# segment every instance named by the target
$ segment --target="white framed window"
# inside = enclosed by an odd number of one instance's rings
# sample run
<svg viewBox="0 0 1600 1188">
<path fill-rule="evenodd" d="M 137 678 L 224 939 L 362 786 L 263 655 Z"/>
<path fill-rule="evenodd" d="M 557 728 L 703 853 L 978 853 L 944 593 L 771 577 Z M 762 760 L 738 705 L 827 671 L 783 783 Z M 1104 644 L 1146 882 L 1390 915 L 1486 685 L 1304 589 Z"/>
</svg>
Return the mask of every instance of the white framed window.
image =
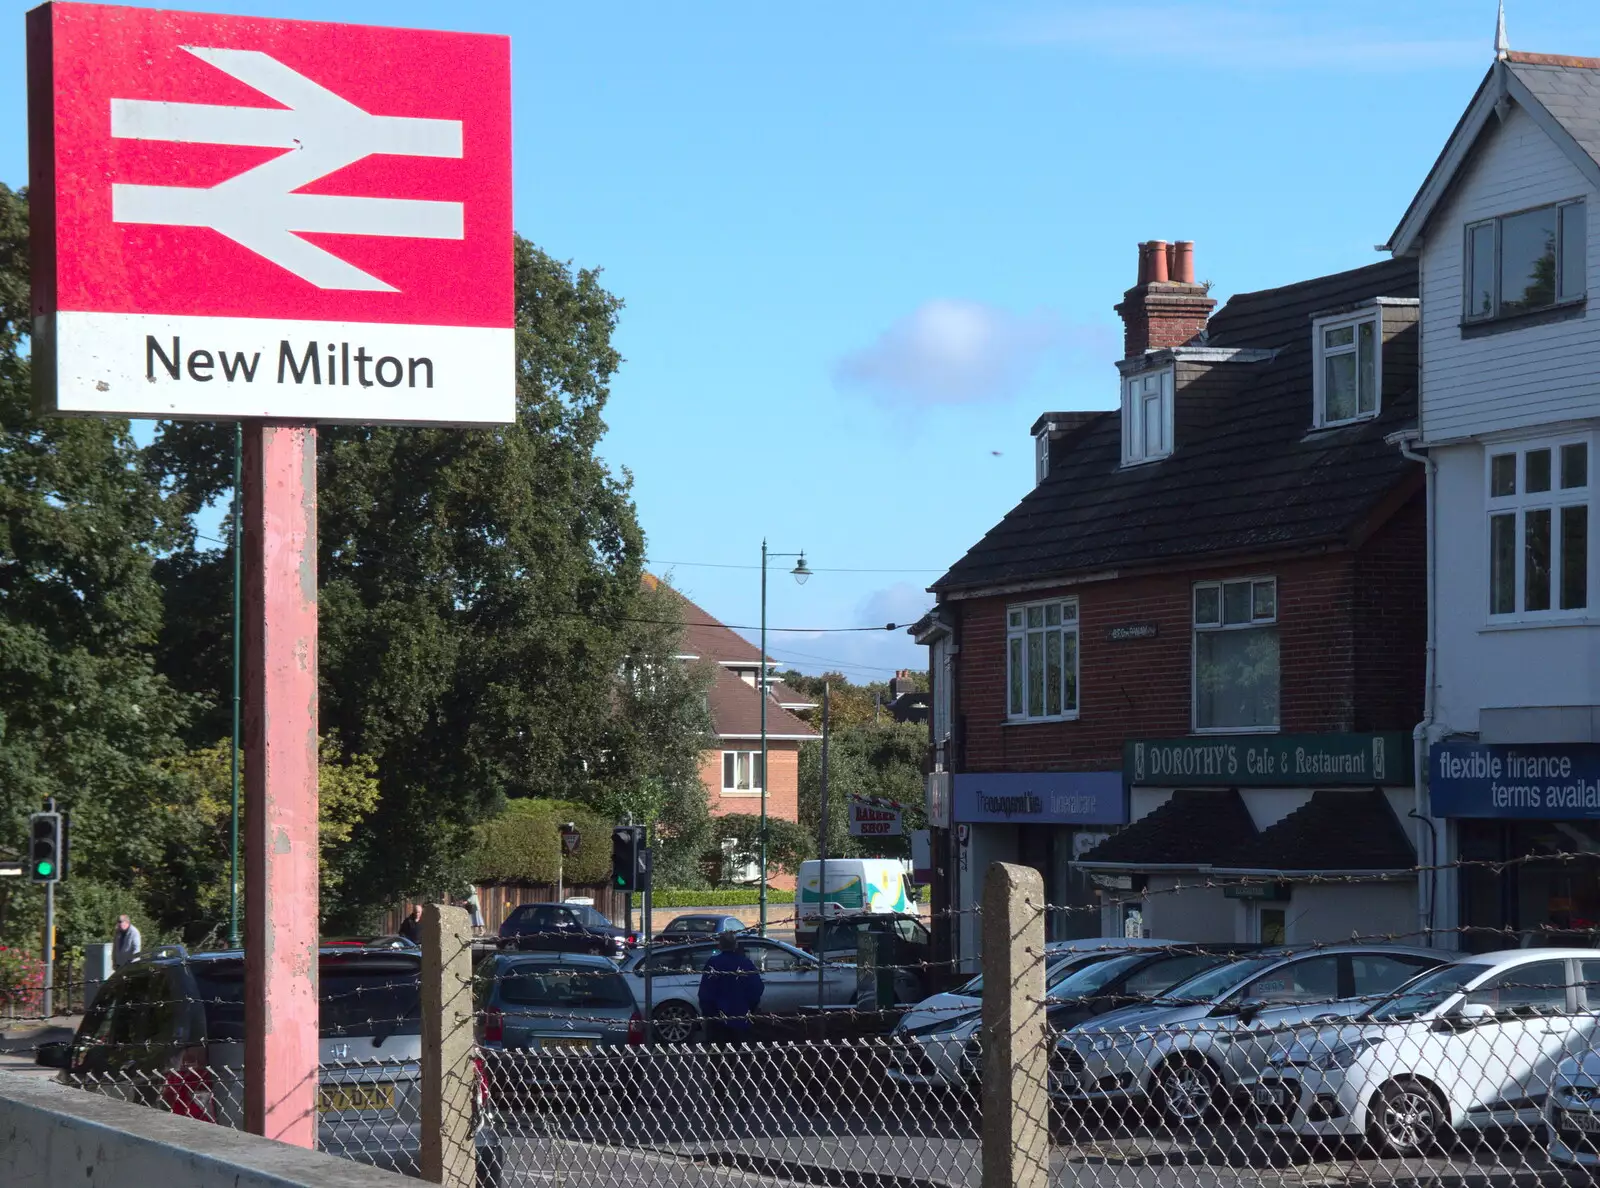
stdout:
<svg viewBox="0 0 1600 1188">
<path fill-rule="evenodd" d="M 1314 372 L 1314 423 L 1318 428 L 1346 424 L 1376 416 L 1381 407 L 1381 311 L 1371 310 L 1355 316 L 1320 319 L 1313 323 L 1315 363 Z"/>
<path fill-rule="evenodd" d="M 723 793 L 728 794 L 757 794 L 763 789 L 762 753 L 758 750 L 752 751 L 726 751 L 722 752 L 723 766 Z"/>
<path fill-rule="evenodd" d="M 1489 572 L 1488 613 L 1491 621 L 1534 621 L 1585 616 L 1588 610 L 1590 581 L 1593 483 L 1593 443 L 1590 435 L 1486 447 L 1486 476 Z"/>
<path fill-rule="evenodd" d="M 1464 320 L 1471 322 L 1524 313 L 1582 300 L 1586 295 L 1587 230 L 1585 202 L 1580 200 L 1535 208 L 1466 225 L 1464 248 Z"/>
<path fill-rule="evenodd" d="M 1079 663 L 1078 600 L 1069 598 L 1009 606 L 1007 610 L 1007 719 L 1015 721 L 1061 720 L 1076 718 L 1079 706 L 1078 691 Z"/>
<path fill-rule="evenodd" d="M 1193 723 L 1195 731 L 1240 732 L 1276 730 L 1279 724 L 1279 654 L 1277 585 L 1271 576 L 1196 583 L 1193 588 L 1194 651 Z"/>
<path fill-rule="evenodd" d="M 1046 431 L 1037 435 L 1035 441 L 1036 486 L 1044 481 L 1049 473 L 1050 451 L 1050 434 Z"/>
<path fill-rule="evenodd" d="M 1128 377 L 1123 380 L 1122 393 L 1123 465 L 1131 465 L 1153 461 L 1170 455 L 1173 450 L 1174 412 L 1174 368 L 1169 368 Z"/>
</svg>

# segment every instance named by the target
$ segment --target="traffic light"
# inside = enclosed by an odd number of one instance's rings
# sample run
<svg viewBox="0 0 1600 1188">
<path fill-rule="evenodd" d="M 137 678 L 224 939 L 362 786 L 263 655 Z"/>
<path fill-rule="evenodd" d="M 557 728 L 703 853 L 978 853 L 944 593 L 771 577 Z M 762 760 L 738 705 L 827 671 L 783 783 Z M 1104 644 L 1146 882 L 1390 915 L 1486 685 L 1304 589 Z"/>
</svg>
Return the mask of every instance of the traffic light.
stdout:
<svg viewBox="0 0 1600 1188">
<path fill-rule="evenodd" d="M 613 850 L 612 884 L 615 889 L 626 891 L 643 891 L 649 888 L 649 854 L 644 845 L 644 827 L 628 825 L 615 827 L 612 834 Z"/>
<path fill-rule="evenodd" d="M 49 883 L 58 882 L 62 874 L 62 815 L 54 810 L 32 814 L 30 821 L 29 876 L 32 882 Z"/>
</svg>

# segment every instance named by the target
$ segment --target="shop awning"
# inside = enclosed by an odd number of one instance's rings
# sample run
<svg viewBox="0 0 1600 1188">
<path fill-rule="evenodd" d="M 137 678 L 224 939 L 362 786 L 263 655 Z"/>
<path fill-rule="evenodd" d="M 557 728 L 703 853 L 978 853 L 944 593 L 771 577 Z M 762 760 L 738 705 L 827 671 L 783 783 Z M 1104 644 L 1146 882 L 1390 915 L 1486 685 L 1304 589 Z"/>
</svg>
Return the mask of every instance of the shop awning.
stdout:
<svg viewBox="0 0 1600 1188">
<path fill-rule="evenodd" d="M 1074 865 L 1085 870 L 1205 869 L 1222 857 L 1239 852 L 1258 835 L 1238 790 L 1230 789 L 1177 790 L 1163 805 L 1086 852 Z"/>
<path fill-rule="evenodd" d="M 1128 871 L 1192 870 L 1228 875 L 1289 878 L 1343 875 L 1383 875 L 1407 873 L 1415 867 L 1414 850 L 1383 791 L 1376 789 L 1317 790 L 1307 803 L 1263 831 L 1258 831 L 1237 789 L 1179 790 L 1162 806 L 1090 850 L 1073 865 L 1085 870 Z"/>
</svg>

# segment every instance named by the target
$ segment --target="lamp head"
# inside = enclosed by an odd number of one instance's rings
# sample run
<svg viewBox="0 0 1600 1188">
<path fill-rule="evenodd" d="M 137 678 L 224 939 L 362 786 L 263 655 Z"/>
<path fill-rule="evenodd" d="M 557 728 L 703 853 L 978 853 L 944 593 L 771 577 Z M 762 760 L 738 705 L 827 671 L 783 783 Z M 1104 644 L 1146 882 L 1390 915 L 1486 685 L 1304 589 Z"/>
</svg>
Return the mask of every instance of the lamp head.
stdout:
<svg viewBox="0 0 1600 1188">
<path fill-rule="evenodd" d="M 803 551 L 791 572 L 798 584 L 804 585 L 813 572 L 808 568 Z"/>
</svg>

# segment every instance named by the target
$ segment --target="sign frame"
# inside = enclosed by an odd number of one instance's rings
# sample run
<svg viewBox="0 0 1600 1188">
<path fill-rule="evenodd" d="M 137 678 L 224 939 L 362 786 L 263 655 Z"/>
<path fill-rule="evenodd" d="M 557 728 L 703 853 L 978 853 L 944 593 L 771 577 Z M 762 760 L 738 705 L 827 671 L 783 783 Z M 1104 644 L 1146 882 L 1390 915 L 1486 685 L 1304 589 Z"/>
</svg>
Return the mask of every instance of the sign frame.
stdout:
<svg viewBox="0 0 1600 1188">
<path fill-rule="evenodd" d="M 1402 732 L 1283 734 L 1275 733 L 1202 735 L 1173 738 L 1128 740 L 1124 745 L 1124 770 L 1129 787 L 1405 787 L 1414 784 L 1411 739 Z"/>
</svg>

